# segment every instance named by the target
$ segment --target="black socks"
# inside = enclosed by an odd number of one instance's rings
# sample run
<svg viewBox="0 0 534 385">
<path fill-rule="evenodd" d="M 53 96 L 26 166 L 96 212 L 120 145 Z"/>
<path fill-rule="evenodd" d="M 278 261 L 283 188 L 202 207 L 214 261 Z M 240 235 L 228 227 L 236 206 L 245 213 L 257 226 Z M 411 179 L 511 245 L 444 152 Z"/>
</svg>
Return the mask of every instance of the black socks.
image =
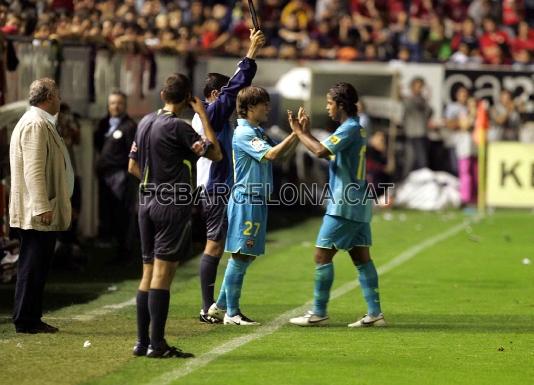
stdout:
<svg viewBox="0 0 534 385">
<path fill-rule="evenodd" d="M 165 326 L 168 314 L 169 306 L 170 294 L 169 290 L 157 289 L 150 289 L 148 293 L 148 306 L 150 315 L 151 325 L 150 342 L 153 348 L 157 350 L 165 348 L 165 341 L 164 337 L 165 333 Z"/>
<path fill-rule="evenodd" d="M 136 298 L 137 312 L 137 322 L 138 342 L 144 346 L 148 346 L 150 342 L 149 335 L 150 316 L 148 304 L 149 293 L 145 291 L 138 290 Z"/>
<path fill-rule="evenodd" d="M 207 312 L 212 303 L 214 303 L 214 290 L 217 273 L 218 266 L 221 259 L 207 254 L 203 254 L 201 258 L 200 265 L 200 280 L 203 304 L 204 313 L 208 313 Z"/>
</svg>

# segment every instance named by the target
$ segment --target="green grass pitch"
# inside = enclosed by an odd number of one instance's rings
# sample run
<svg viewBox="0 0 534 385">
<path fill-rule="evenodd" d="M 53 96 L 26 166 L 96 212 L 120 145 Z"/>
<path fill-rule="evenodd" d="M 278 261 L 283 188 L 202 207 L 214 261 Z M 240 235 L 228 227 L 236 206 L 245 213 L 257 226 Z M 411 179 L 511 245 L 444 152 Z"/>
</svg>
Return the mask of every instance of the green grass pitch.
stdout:
<svg viewBox="0 0 534 385">
<path fill-rule="evenodd" d="M 321 219 L 310 219 L 297 226 L 268 233 L 267 255 L 255 261 L 247 273 L 241 303 L 244 313 L 263 323 L 261 327 L 235 327 L 200 324 L 197 319 L 200 300 L 197 272 L 198 258 L 189 262 L 178 270 L 174 285 L 167 331 L 168 341 L 196 354 L 194 361 L 133 358 L 131 349 L 135 341 L 135 309 L 131 305 L 118 309 L 108 306 L 129 301 L 135 294 L 137 279 L 118 279 L 117 269 L 106 272 L 93 281 L 76 283 L 71 279 L 53 277 L 47 288 L 47 298 L 60 297 L 64 302 L 45 315 L 44 319 L 60 328 L 61 332 L 54 335 L 17 335 L 9 321 L 9 305 L 0 305 L 0 384 L 34 385 L 39 384 L 61 385 L 66 384 L 102 385 L 107 384 L 278 384 L 289 385 L 402 384 L 463 385 L 532 384 L 534 377 L 534 213 L 527 211 L 500 211 L 465 226 L 446 239 L 436 242 L 435 238 L 470 219 L 459 212 L 434 214 L 396 211 L 391 219 L 379 212 L 373 219 L 373 257 L 378 267 L 384 266 L 407 250 L 411 258 L 389 269 L 380 277 L 382 305 L 389 327 L 381 329 L 352 330 L 345 326 L 365 313 L 365 306 L 358 287 L 337 297 L 329 304 L 330 326 L 317 328 L 300 328 L 286 323 L 267 332 L 279 315 L 303 305 L 311 299 L 313 286 L 313 246 Z M 334 260 L 335 274 L 334 290 L 356 280 L 357 274 L 346 253 L 338 253 Z M 220 347 L 248 336 L 249 342 L 223 354 L 205 354 L 221 351 Z M 219 286 L 226 262 L 226 256 L 219 270 Z M 0 286 L 0 298 L 4 301 L 7 288 Z M 92 343 L 89 348 L 82 347 L 87 339 Z M 116 284 L 116 290 L 106 290 Z"/>
</svg>

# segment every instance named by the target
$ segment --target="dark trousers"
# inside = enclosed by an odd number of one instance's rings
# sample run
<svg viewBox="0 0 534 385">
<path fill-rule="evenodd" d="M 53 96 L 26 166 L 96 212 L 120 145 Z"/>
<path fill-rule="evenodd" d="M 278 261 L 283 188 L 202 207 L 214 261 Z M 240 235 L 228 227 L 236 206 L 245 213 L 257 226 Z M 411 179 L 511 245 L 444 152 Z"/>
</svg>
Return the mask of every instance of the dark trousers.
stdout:
<svg viewBox="0 0 534 385">
<path fill-rule="evenodd" d="M 17 229 L 18 235 L 21 241 L 16 285 L 13 317 L 13 321 L 16 327 L 30 327 L 39 323 L 42 316 L 42 308 L 43 296 L 46 279 L 51 261 L 53 256 L 57 233 L 32 230 L 23 230 Z"/>
<path fill-rule="evenodd" d="M 118 254 L 115 259 L 121 260 L 131 258 L 133 250 L 133 243 L 136 237 L 137 229 L 136 213 L 133 207 L 138 204 L 134 200 L 137 195 L 137 184 L 129 185 L 131 180 L 127 180 L 121 200 L 107 184 L 105 179 L 101 177 L 99 180 L 99 222 L 98 231 L 100 239 L 106 241 L 116 240 L 118 245 Z"/>
<path fill-rule="evenodd" d="M 426 137 L 421 137 L 419 138 L 407 138 L 405 144 L 405 161 L 403 173 L 405 178 L 412 171 L 428 167 L 428 158 L 429 142 Z"/>
</svg>

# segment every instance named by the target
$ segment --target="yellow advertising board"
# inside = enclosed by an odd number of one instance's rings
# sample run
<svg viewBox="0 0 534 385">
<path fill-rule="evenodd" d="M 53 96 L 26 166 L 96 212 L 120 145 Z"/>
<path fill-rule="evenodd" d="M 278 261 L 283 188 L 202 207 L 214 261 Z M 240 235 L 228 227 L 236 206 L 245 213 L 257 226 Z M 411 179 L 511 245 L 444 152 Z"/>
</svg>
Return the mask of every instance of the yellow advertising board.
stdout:
<svg viewBox="0 0 534 385">
<path fill-rule="evenodd" d="M 527 144 L 515 142 L 495 142 L 488 145 L 487 182 L 487 205 L 495 207 L 530 208 L 534 208 L 534 144 Z"/>
</svg>

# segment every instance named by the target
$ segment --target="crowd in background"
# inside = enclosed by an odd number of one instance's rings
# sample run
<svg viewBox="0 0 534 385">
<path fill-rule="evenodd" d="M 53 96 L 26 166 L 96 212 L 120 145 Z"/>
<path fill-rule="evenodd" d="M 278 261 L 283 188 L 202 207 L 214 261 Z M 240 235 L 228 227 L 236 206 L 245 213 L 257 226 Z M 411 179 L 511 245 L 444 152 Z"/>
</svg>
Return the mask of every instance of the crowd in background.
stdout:
<svg viewBox="0 0 534 385">
<path fill-rule="evenodd" d="M 534 0 L 473 0 L 256 0 L 261 25 L 268 42 L 261 52 L 259 57 L 291 59 L 323 59 L 377 61 L 398 60 L 402 61 L 507 64 L 525 65 L 534 63 Z M 248 41 L 249 29 L 252 24 L 246 0 L 229 1 L 210 0 L 0 0 L 0 30 L 5 35 L 27 36 L 44 43 L 54 39 L 82 41 L 104 47 L 136 53 L 148 52 L 189 53 L 223 56 L 240 56 Z"/>
</svg>

